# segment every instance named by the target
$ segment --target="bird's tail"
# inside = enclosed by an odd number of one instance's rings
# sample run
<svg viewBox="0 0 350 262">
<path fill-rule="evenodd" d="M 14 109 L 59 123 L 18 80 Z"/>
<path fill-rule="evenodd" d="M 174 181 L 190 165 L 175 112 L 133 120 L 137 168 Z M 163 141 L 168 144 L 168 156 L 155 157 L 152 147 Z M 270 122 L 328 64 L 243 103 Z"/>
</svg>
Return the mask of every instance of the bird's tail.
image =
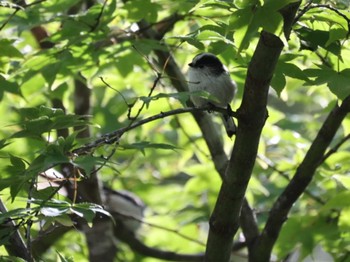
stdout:
<svg viewBox="0 0 350 262">
<path fill-rule="evenodd" d="M 235 133 L 236 135 L 236 126 L 234 121 L 232 117 L 227 114 L 222 114 L 222 117 L 223 121 L 226 131 L 227 135 L 231 138 Z"/>
</svg>

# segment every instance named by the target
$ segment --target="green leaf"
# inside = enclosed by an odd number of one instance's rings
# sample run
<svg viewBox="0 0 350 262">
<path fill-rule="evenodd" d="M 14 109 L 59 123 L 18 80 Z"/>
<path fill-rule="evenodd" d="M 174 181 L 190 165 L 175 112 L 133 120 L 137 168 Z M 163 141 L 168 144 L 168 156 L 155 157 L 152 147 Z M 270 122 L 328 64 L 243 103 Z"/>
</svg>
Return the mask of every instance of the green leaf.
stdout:
<svg viewBox="0 0 350 262">
<path fill-rule="evenodd" d="M 349 190 L 350 188 L 350 177 L 346 175 L 333 175 L 332 178 L 333 179 L 340 183 L 343 186 L 347 189 Z"/>
<path fill-rule="evenodd" d="M 15 133 L 11 136 L 11 138 L 30 137 L 34 137 L 39 138 L 42 134 L 51 130 L 52 121 L 48 118 L 48 117 L 44 116 L 37 119 L 26 121 L 22 124 L 23 128 L 23 130 Z"/>
<path fill-rule="evenodd" d="M 194 37 L 192 36 L 172 36 L 174 37 L 169 37 L 173 39 L 178 39 L 184 42 L 186 42 L 191 45 L 195 47 L 200 50 L 204 50 L 205 48 L 204 44 L 200 41 Z"/>
<path fill-rule="evenodd" d="M 18 110 L 21 116 L 30 119 L 21 123 L 23 130 L 15 133 L 11 136 L 12 138 L 27 137 L 40 137 L 44 133 L 49 132 L 54 129 L 58 130 L 67 128 L 71 127 L 82 126 L 89 124 L 88 120 L 86 118 L 89 116 L 73 115 L 65 115 L 62 109 L 51 108 L 42 106 L 38 108 L 23 108 Z"/>
<path fill-rule="evenodd" d="M 41 3 L 45 9 L 45 11 L 56 13 L 60 12 L 63 10 L 68 10 L 79 2 L 81 0 L 61 0 L 59 1 L 45 1 Z"/>
<path fill-rule="evenodd" d="M 28 181 L 30 181 L 31 177 L 27 176 L 23 176 L 18 179 L 18 183 L 12 183 L 10 186 L 10 194 L 12 202 L 13 202 L 22 188 L 26 185 L 27 185 Z"/>
<path fill-rule="evenodd" d="M 84 23 L 79 21 L 76 19 L 71 18 L 63 21 L 62 28 L 54 34 L 49 37 L 50 41 L 57 42 L 59 42 L 67 40 L 71 40 L 77 41 L 77 38 L 81 38 L 81 41 L 84 37 L 86 37 L 84 33 L 89 32 L 91 29 L 90 25 Z"/>
<path fill-rule="evenodd" d="M 279 97 L 281 93 L 282 92 L 286 85 L 286 78 L 284 74 L 280 71 L 276 70 L 276 71 L 271 82 L 271 86 L 277 93 Z"/>
<path fill-rule="evenodd" d="M 6 170 L 13 176 L 9 178 L 4 178 L 0 179 L 0 191 L 5 190 L 3 189 L 9 188 L 13 185 L 17 185 L 23 182 L 23 177 L 18 176 L 23 174 L 24 173 L 17 171 L 19 170 L 15 170 L 10 167 L 6 168 Z"/>
<path fill-rule="evenodd" d="M 225 29 L 226 25 L 224 24 L 221 25 L 221 26 L 209 24 L 210 25 L 206 24 L 208 25 L 204 25 L 197 30 L 198 32 L 199 33 L 203 31 L 211 31 L 217 33 L 218 33 L 224 36 L 226 35 L 226 31 Z"/>
<path fill-rule="evenodd" d="M 0 142 L 0 149 L 4 148 L 5 147 L 11 143 L 6 141 L 8 140 L 4 139 L 1 139 Z"/>
<path fill-rule="evenodd" d="M 6 167 L 5 170 L 14 177 L 9 178 L 10 180 L 12 179 L 16 179 L 16 177 L 25 175 L 26 167 L 24 160 L 10 154 L 10 161 L 12 165 Z M 4 180 L 4 184 L 6 185 L 6 180 Z M 1 183 L 3 181 L 0 181 L 0 185 Z M 1 185 L 0 188 L 2 188 Z M 21 179 L 20 177 L 19 179 Z"/>
<path fill-rule="evenodd" d="M 308 12 L 310 16 L 308 18 L 306 15 L 305 19 L 309 20 L 310 18 L 315 20 L 316 21 L 322 21 L 329 25 L 342 28 L 347 31 L 348 25 L 347 21 L 346 19 L 335 12 L 331 10 L 326 9 L 322 9 L 321 13 L 319 9 L 313 9 Z"/>
<path fill-rule="evenodd" d="M 34 175 L 38 173 L 43 172 L 57 165 L 66 163 L 70 163 L 70 158 L 63 152 L 63 148 L 59 145 L 55 144 L 51 144 L 46 148 L 47 149 L 34 159 L 27 170 L 28 174 L 30 174 Z"/>
<path fill-rule="evenodd" d="M 20 58 L 23 58 L 23 56 L 21 52 L 17 49 L 15 48 L 13 44 L 14 44 L 15 40 L 4 39 L 0 39 L 0 57 Z"/>
<path fill-rule="evenodd" d="M 58 62 L 47 65 L 41 69 L 41 73 L 45 79 L 47 83 L 49 86 L 50 87 L 52 86 L 55 80 L 57 75 L 60 70 L 62 65 L 61 61 L 58 61 Z"/>
<path fill-rule="evenodd" d="M 139 97 L 139 99 L 146 103 L 148 106 L 150 102 L 153 101 L 163 98 L 173 98 L 178 100 L 183 104 L 185 104 L 189 99 L 190 95 L 194 94 L 195 93 L 205 95 L 203 96 L 208 97 L 208 95 L 202 94 L 203 93 L 199 91 L 197 92 L 187 92 L 169 93 L 160 93 L 154 96 L 149 97 L 143 96 Z M 209 94 L 206 92 L 202 92 L 207 94 Z"/>
<path fill-rule="evenodd" d="M 345 208 L 350 206 L 350 191 L 344 191 L 337 194 L 331 199 L 322 207 L 321 211 L 328 211 L 334 209 L 340 209 Z"/>
<path fill-rule="evenodd" d="M 152 51 L 157 50 L 161 50 L 166 51 L 167 49 L 161 42 L 157 40 L 147 39 L 137 39 L 137 40 L 133 42 L 133 44 L 137 50 L 141 53 L 145 55 L 148 54 Z"/>
<path fill-rule="evenodd" d="M 27 81 L 28 79 L 32 78 L 34 74 L 35 74 L 47 65 L 50 65 L 51 63 L 55 63 L 56 61 L 55 57 L 49 52 L 51 51 L 47 51 L 40 53 L 40 55 L 35 55 L 30 57 L 22 63 L 22 69 L 27 69 L 28 76 L 25 76 L 23 79 Z"/>
<path fill-rule="evenodd" d="M 293 63 L 290 63 L 282 62 L 277 64 L 278 69 L 276 70 L 279 70 L 285 75 L 289 77 L 302 80 L 307 81 L 309 80 L 307 76 L 304 71 L 297 66 Z"/>
<path fill-rule="evenodd" d="M 55 199 L 46 200 L 38 199 L 30 199 L 32 200 L 27 200 L 31 203 L 41 206 L 49 207 L 62 208 L 69 208 L 71 205 L 71 203 L 67 201 Z"/>
<path fill-rule="evenodd" d="M 325 84 L 326 83 L 332 93 L 336 95 L 341 100 L 345 99 L 350 93 L 350 69 L 345 69 L 340 72 L 337 72 L 327 67 L 321 67 L 321 69 L 307 69 L 303 71 L 311 77 L 316 77 L 315 80 L 311 81 L 310 84 L 317 85 Z"/>
<path fill-rule="evenodd" d="M 61 262 L 74 262 L 74 259 L 70 258 L 67 258 L 62 255 L 56 250 L 57 255 L 58 255 Z"/>
<path fill-rule="evenodd" d="M 4 262 L 27 262 L 23 259 L 18 257 L 10 256 L 1 256 L 1 261 Z M 0 242 L 0 245 L 2 245 L 5 243 Z"/>
<path fill-rule="evenodd" d="M 57 99 L 62 100 L 64 95 L 68 90 L 68 85 L 65 81 L 65 83 L 63 83 L 58 86 L 52 90 L 51 89 L 49 94 L 51 99 Z"/>
<path fill-rule="evenodd" d="M 23 159 L 17 157 L 12 155 L 10 155 L 10 160 L 11 164 L 20 170 L 25 170 L 25 166 L 26 167 L 24 160 L 23 162 Z"/>
<path fill-rule="evenodd" d="M 108 212 L 105 210 L 99 205 L 92 203 L 76 203 L 75 205 L 70 208 L 71 212 L 85 219 L 91 227 L 94 218 L 96 215 L 96 213 L 101 213 L 107 216 L 112 217 L 109 212 Z"/>
<path fill-rule="evenodd" d="M 338 40 L 346 39 L 348 33 L 345 29 L 341 27 L 337 27 L 333 26 L 330 31 L 329 34 L 329 38 L 327 42 L 324 44 L 327 46 L 329 46 L 334 43 L 337 43 Z"/>
<path fill-rule="evenodd" d="M 317 30 L 313 30 L 309 28 L 304 27 L 300 27 L 302 28 L 296 30 L 297 33 L 302 43 L 301 42 L 302 49 L 307 49 L 312 51 L 316 51 L 319 47 L 321 47 L 337 56 L 340 56 L 341 50 L 341 46 L 339 42 L 335 41 L 329 42 L 330 37 L 330 33 L 329 31 Z"/>
<path fill-rule="evenodd" d="M 234 0 L 234 4 L 240 9 L 245 9 L 251 7 L 253 7 L 259 3 L 259 1 L 257 0 L 252 1 L 250 0 Z"/>
<path fill-rule="evenodd" d="M 258 23 L 260 28 L 261 26 L 264 30 L 276 35 L 280 35 L 282 31 L 283 23 L 283 18 L 282 16 L 276 8 L 276 6 L 270 5 L 264 5 L 263 7 L 258 9 L 256 13 L 252 22 L 253 23 Z M 251 30 L 255 30 L 253 26 Z"/>
<path fill-rule="evenodd" d="M 74 225 L 74 223 L 71 218 L 67 215 L 62 215 L 60 216 L 59 216 L 55 218 L 55 222 L 59 223 L 67 227 L 75 226 Z"/>
<path fill-rule="evenodd" d="M 131 144 L 121 145 L 124 149 L 133 149 L 140 150 L 144 155 L 145 153 L 145 149 L 153 148 L 154 149 L 173 150 L 179 149 L 179 148 L 169 144 L 157 143 L 153 143 L 146 141 L 142 141 L 144 142 L 140 142 Z"/>
<path fill-rule="evenodd" d="M 282 7 L 292 2 L 295 2 L 295 0 L 288 0 L 284 1 L 265 1 L 264 6 L 258 6 L 261 4 L 257 1 L 253 8 L 250 4 L 243 3 L 239 3 L 239 5 L 245 7 L 234 12 L 233 12 L 230 19 L 229 28 L 235 31 L 234 38 L 238 49 L 237 53 L 239 54 L 240 52 L 248 47 L 253 37 L 257 36 L 260 28 L 271 33 L 278 35 L 282 34 L 283 26 L 283 18 L 279 11 Z"/>
<path fill-rule="evenodd" d="M 75 159 L 74 158 L 73 164 L 74 164 L 78 167 L 83 169 L 87 175 L 88 174 L 89 174 L 95 169 L 96 165 L 101 164 L 103 164 L 103 158 L 99 157 L 95 157 L 91 155 L 87 155 L 85 156 L 80 156 Z"/>
<path fill-rule="evenodd" d="M 127 1 L 124 6 L 123 8 L 127 10 L 128 17 L 131 21 L 135 21 L 136 22 L 141 20 L 144 19 L 149 22 L 154 22 L 156 21 L 158 16 L 158 12 L 161 8 L 160 4 L 154 3 L 153 3 L 149 0 L 134 0 L 132 1 Z"/>
<path fill-rule="evenodd" d="M 4 92 L 6 92 L 17 95 L 22 96 L 22 94 L 19 86 L 17 82 L 13 82 L 9 81 L 6 79 L 1 75 L 0 76 L 0 90 L 1 94 L 0 99 L 0 101 L 2 97 Z"/>
<path fill-rule="evenodd" d="M 17 208 L 8 211 L 4 213 L 0 213 L 0 223 L 6 223 L 8 219 L 15 218 L 22 218 L 28 216 L 28 211 L 30 211 L 29 209 L 23 208 Z"/>
<path fill-rule="evenodd" d="M 292 64 L 293 61 L 289 62 L 285 62 L 282 58 L 277 64 L 273 79 L 272 80 L 271 85 L 277 93 L 279 96 L 281 92 L 282 92 L 286 85 L 286 77 L 289 77 L 302 80 L 305 81 L 309 81 L 306 72 L 301 69 L 293 63 Z"/>
<path fill-rule="evenodd" d="M 83 126 L 91 123 L 85 118 L 90 118 L 90 116 L 76 115 L 62 115 L 64 116 L 53 117 L 52 120 L 53 123 L 51 128 L 59 130 L 59 129 L 63 129 L 71 127 Z"/>
<path fill-rule="evenodd" d="M 33 107 L 25 108 L 27 107 L 17 109 L 18 112 L 21 116 L 30 120 L 33 120 L 39 118 L 43 116 L 48 117 L 52 117 L 62 115 L 64 115 L 64 111 L 62 109 L 58 108 L 52 108 L 44 106 L 39 106 L 41 107 Z"/>
<path fill-rule="evenodd" d="M 0 246 L 7 244 L 9 244 L 10 239 L 13 234 L 15 231 L 16 230 L 10 227 L 0 227 Z M 10 261 L 12 262 L 12 260 Z"/>
</svg>

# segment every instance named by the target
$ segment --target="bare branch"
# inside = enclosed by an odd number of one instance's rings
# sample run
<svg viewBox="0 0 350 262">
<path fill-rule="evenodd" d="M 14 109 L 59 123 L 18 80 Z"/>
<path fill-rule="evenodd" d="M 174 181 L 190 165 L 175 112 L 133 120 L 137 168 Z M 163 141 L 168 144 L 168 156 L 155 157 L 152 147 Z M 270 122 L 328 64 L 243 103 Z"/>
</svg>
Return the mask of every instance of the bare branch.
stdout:
<svg viewBox="0 0 350 262">
<path fill-rule="evenodd" d="M 72 151 L 72 153 L 77 155 L 88 154 L 96 148 L 106 144 L 113 144 L 119 141 L 119 140 L 125 132 L 129 131 L 150 122 L 170 116 L 191 112 L 191 113 L 211 110 L 212 111 L 221 112 L 226 111 L 226 109 L 210 106 L 203 106 L 205 107 L 193 108 L 182 108 L 160 113 L 144 119 L 110 133 L 105 134 L 100 138 L 91 143 L 85 145 Z M 236 115 L 236 113 L 232 111 L 232 115 Z"/>
</svg>

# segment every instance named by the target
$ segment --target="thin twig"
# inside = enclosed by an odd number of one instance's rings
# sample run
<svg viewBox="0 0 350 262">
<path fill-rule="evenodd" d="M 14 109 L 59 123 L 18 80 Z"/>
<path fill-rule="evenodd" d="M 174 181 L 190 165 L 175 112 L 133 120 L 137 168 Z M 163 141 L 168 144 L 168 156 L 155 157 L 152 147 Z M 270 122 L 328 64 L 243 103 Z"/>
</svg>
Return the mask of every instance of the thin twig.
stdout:
<svg viewBox="0 0 350 262">
<path fill-rule="evenodd" d="M 129 104 L 123 94 L 118 90 L 109 85 L 104 79 L 103 77 L 99 77 L 100 79 L 106 86 L 114 91 L 115 91 L 120 95 L 124 102 L 128 107 L 128 108 L 132 107 L 132 104 Z"/>
<path fill-rule="evenodd" d="M 349 134 L 342 139 L 332 148 L 325 154 L 321 161 L 321 163 L 325 162 L 332 154 L 336 153 L 341 146 L 347 141 L 350 139 L 350 134 Z"/>
<path fill-rule="evenodd" d="M 147 222 L 144 220 L 134 216 L 126 214 L 122 212 L 117 211 L 113 211 L 111 212 L 112 214 L 114 213 L 125 218 L 131 219 L 141 223 L 152 227 L 155 228 L 170 232 L 176 234 L 181 237 L 185 239 L 198 244 L 202 246 L 204 246 L 206 245 L 202 242 L 198 240 L 181 233 L 177 229 L 173 229 L 155 224 L 153 223 Z"/>
<path fill-rule="evenodd" d="M 91 32 L 92 32 L 97 28 L 100 23 L 100 20 L 104 11 L 106 5 L 108 0 L 105 0 L 103 4 L 99 14 L 98 15 L 96 19 L 96 23 L 92 26 L 91 27 L 90 33 Z"/>
<path fill-rule="evenodd" d="M 18 230 L 19 226 L 18 224 L 16 225 L 14 221 L 16 220 L 11 218 L 6 221 L 3 222 L 0 226 L 0 228 L 9 227 L 13 228 L 14 232 L 10 234 L 9 241 L 8 245 L 6 242 L 4 245 L 9 255 L 19 257 L 29 261 L 31 255 L 21 235 Z M 7 208 L 3 202 L 0 197 L 0 213 L 4 214 L 8 212 Z"/>
<path fill-rule="evenodd" d="M 311 2 L 309 2 L 299 13 L 296 17 L 294 21 L 294 23 L 295 23 L 300 20 L 301 17 L 306 13 L 312 9 L 319 8 L 324 8 L 330 10 L 334 12 L 346 20 L 348 29 L 347 37 L 349 36 L 350 32 L 350 19 L 344 14 L 337 9 L 332 6 L 328 4 L 314 4 Z"/>
<path fill-rule="evenodd" d="M 170 116 L 187 113 L 190 113 L 204 111 L 214 111 L 224 113 L 228 113 L 227 109 L 216 107 L 212 105 L 205 106 L 196 108 L 181 108 L 165 112 L 163 112 L 141 120 L 125 127 L 119 129 L 110 133 L 104 135 L 95 141 L 73 150 L 72 153 L 78 155 L 91 153 L 90 152 L 94 149 L 103 145 L 108 144 L 113 144 L 119 141 L 119 140 L 125 132 L 129 131 L 150 122 Z M 230 112 L 231 117 L 237 117 L 238 114 L 235 112 Z"/>
<path fill-rule="evenodd" d="M 129 119 L 131 120 L 130 125 L 132 125 L 134 121 L 138 118 L 146 104 L 146 102 L 144 101 L 134 117 L 131 117 L 131 109 L 129 109 L 128 116 Z M 156 87 L 162 76 L 162 74 L 161 73 L 157 73 L 157 76 L 155 80 L 154 81 L 149 93 L 148 93 L 147 97 L 151 97 Z"/>
<path fill-rule="evenodd" d="M 8 24 L 11 19 L 15 16 L 18 11 L 22 10 L 22 11 L 29 7 L 46 1 L 47 0 L 39 0 L 29 4 L 24 4 L 23 6 L 15 4 L 8 4 L 7 6 L 2 3 L 1 2 L 1 6 L 4 6 L 15 9 L 15 10 L 4 22 L 0 27 L 0 31 Z"/>
<path fill-rule="evenodd" d="M 289 181 L 291 180 L 285 171 L 279 170 L 273 162 L 265 156 L 264 156 L 260 154 L 257 157 L 265 163 L 268 167 L 269 168 L 277 173 L 282 177 Z M 325 201 L 320 198 L 321 197 L 316 196 L 307 189 L 306 189 L 304 193 L 317 202 L 322 205 L 326 204 L 325 203 Z"/>
</svg>

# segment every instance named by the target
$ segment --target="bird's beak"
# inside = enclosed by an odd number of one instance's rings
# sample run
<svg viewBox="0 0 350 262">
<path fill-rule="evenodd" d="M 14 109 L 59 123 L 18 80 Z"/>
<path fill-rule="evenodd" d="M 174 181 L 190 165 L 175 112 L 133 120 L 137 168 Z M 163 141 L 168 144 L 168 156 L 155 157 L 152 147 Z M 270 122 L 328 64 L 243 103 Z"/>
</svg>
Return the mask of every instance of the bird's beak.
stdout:
<svg viewBox="0 0 350 262">
<path fill-rule="evenodd" d="M 188 66 L 193 67 L 193 63 L 189 63 Z"/>
</svg>

